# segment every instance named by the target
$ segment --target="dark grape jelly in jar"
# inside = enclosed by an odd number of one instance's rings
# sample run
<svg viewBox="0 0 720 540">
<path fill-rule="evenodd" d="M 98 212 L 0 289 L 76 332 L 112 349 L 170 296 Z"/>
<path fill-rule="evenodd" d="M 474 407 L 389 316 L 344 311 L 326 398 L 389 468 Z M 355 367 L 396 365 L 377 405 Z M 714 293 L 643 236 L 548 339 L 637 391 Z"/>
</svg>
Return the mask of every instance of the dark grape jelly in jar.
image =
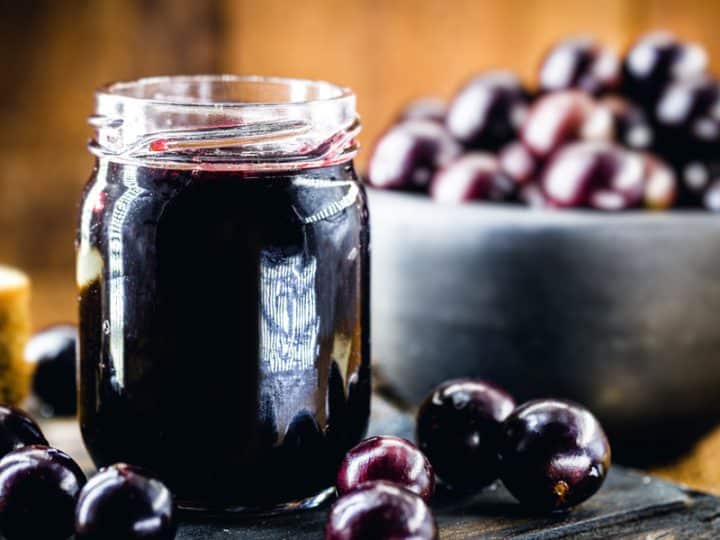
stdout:
<svg viewBox="0 0 720 540">
<path fill-rule="evenodd" d="M 365 435 L 370 404 L 369 297 L 369 231 L 365 195 L 352 166 L 359 126 L 352 92 L 325 82 L 229 76 L 150 78 L 109 85 L 96 92 L 95 114 L 89 119 L 96 133 L 89 147 L 98 160 L 82 199 L 77 240 L 77 280 L 80 302 L 80 360 L 79 417 L 85 444 L 98 467 L 122 461 L 145 468 L 166 482 L 183 508 L 202 511 L 273 511 L 316 506 L 328 496 L 342 455 Z"/>
</svg>

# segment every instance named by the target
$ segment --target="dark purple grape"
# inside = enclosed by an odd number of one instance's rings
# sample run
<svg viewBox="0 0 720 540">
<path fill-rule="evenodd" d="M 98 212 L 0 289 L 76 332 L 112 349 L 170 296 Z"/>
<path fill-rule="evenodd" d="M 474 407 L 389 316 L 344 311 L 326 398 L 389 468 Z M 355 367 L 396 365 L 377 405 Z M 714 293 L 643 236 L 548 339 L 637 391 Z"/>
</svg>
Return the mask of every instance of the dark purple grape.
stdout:
<svg viewBox="0 0 720 540">
<path fill-rule="evenodd" d="M 685 165 L 681 173 L 681 179 L 684 187 L 690 192 L 695 195 L 702 195 L 709 186 L 713 179 L 714 175 L 707 163 L 700 161 L 691 161 Z"/>
<path fill-rule="evenodd" d="M 715 180 L 707 189 L 704 195 L 703 202 L 705 207 L 709 210 L 713 212 L 720 212 L 720 180 Z"/>
<path fill-rule="evenodd" d="M 430 193 L 435 200 L 446 203 L 458 203 L 476 200 L 484 200 L 501 201 L 506 200 L 513 194 L 514 186 L 512 179 L 501 171 L 498 161 L 493 155 L 479 152 L 471 152 L 464 155 L 445 168 L 437 172 L 431 184 Z"/>
<path fill-rule="evenodd" d="M 503 147 L 498 157 L 501 170 L 512 179 L 516 184 L 521 185 L 527 184 L 533 180 L 537 174 L 539 168 L 540 162 L 527 148 L 521 141 L 514 141 Z"/>
<path fill-rule="evenodd" d="M 438 529 L 431 511 L 423 500 L 415 494 L 392 483 L 381 481 L 375 481 L 363 485 L 338 499 L 331 509 L 325 529 L 325 540 L 358 540 L 381 539 L 404 540 L 436 540 L 438 536 Z"/>
<path fill-rule="evenodd" d="M 378 140 L 370 160 L 368 172 L 368 180 L 374 186 L 379 188 L 413 190 L 426 190 L 435 171 L 453 161 L 461 152 L 461 148 L 452 138 L 442 126 L 430 121 L 415 120 L 402 123 L 393 127 Z"/>
<path fill-rule="evenodd" d="M 712 113 L 698 118 L 694 121 L 690 131 L 692 138 L 705 147 L 705 150 L 710 150 L 714 153 L 711 155 L 717 155 L 717 147 L 720 142 L 720 118 L 718 117 L 720 112 L 720 102 L 716 106 L 712 108 Z M 705 155 L 709 154 L 706 152 L 701 152 Z"/>
<path fill-rule="evenodd" d="M 711 159 L 694 159 L 684 165 L 680 173 L 680 178 L 686 201 L 696 203 L 702 200 L 706 191 L 714 181 L 720 179 L 720 161 Z"/>
<path fill-rule="evenodd" d="M 445 124 L 446 108 L 446 104 L 442 99 L 431 97 L 424 97 L 412 101 L 408 103 L 400 114 L 397 120 L 399 122 L 418 120 L 429 120 L 441 124 Z"/>
<path fill-rule="evenodd" d="M 516 137 L 519 128 L 523 121 L 527 111 L 527 96 L 520 81 L 514 74 L 503 71 L 497 71 L 482 74 L 474 78 L 461 89 L 450 104 L 447 116 L 447 125 L 450 133 L 467 147 L 476 149 L 495 150 Z"/>
<path fill-rule="evenodd" d="M 532 208 L 537 209 L 546 209 L 555 208 L 555 206 L 549 198 L 545 194 L 541 186 L 536 182 L 530 182 L 520 187 L 518 191 L 518 197 L 519 201 Z"/>
<path fill-rule="evenodd" d="M 705 73 L 708 62 L 707 53 L 700 45 L 680 41 L 670 33 L 660 31 L 646 34 L 635 43 L 628 52 L 623 67 L 623 92 L 637 103 L 649 109 L 653 107 L 665 86 L 674 81 L 692 79 Z"/>
<path fill-rule="evenodd" d="M 501 477 L 508 490 L 523 504 L 530 508 L 541 511 L 551 511 L 565 509 L 581 503 L 597 492 L 606 477 L 611 461 L 610 446 L 603 430 L 596 418 L 585 408 L 571 402 L 547 399 L 531 401 L 520 406 L 503 423 L 500 447 Z"/>
<path fill-rule="evenodd" d="M 614 168 L 606 187 L 600 187 L 591 197 L 590 206 L 602 210 L 619 210 L 636 207 L 643 207 L 650 210 L 664 210 L 671 207 L 675 202 L 677 198 L 678 187 L 675 173 L 667 164 L 652 154 L 635 152 L 618 149 L 614 162 Z"/>
<path fill-rule="evenodd" d="M 415 445 L 404 439 L 390 436 L 376 436 L 363 441 L 348 452 L 341 463 L 337 477 L 337 489 L 341 495 L 351 491 L 361 484 L 371 481 L 382 480 L 394 483 L 417 494 L 425 500 L 430 500 L 434 491 L 435 483 L 434 473 L 429 461 Z"/>
<path fill-rule="evenodd" d="M 693 134 L 695 123 L 700 117 L 718 115 L 717 109 L 720 105 L 720 83 L 708 77 L 703 77 L 690 80 L 677 81 L 667 87 L 663 92 L 657 106 L 656 113 L 656 118 L 659 125 L 664 128 L 678 129 L 684 129 Z"/>
<path fill-rule="evenodd" d="M 559 207 L 575 207 L 584 206 L 589 203 L 590 196 L 597 186 L 606 184 L 613 168 L 611 159 L 598 143 L 583 142 L 570 144 L 562 148 L 552 159 L 544 171 L 542 181 L 544 191 L 551 201 Z"/>
<path fill-rule="evenodd" d="M 647 209 L 654 210 L 662 210 L 670 208 L 676 202 L 678 195 L 678 185 L 675 173 L 669 166 L 657 158 L 646 155 L 645 189 L 644 187 L 644 205 Z"/>
<path fill-rule="evenodd" d="M 499 475 L 499 466 L 497 456 L 501 424 L 516 406 L 512 397 L 504 391 L 481 380 L 459 379 L 440 384 L 424 401 L 418 411 L 416 435 L 419 447 L 428 457 L 440 479 L 446 484 L 459 489 L 479 489 L 493 482 Z"/>
<path fill-rule="evenodd" d="M 609 189 L 600 188 L 590 193 L 588 200 L 588 206 L 598 210 L 609 211 L 620 211 L 628 208 L 629 206 L 624 196 L 619 192 Z"/>
<path fill-rule="evenodd" d="M 658 145 L 660 151 L 678 166 L 682 166 L 692 159 L 705 159 L 717 157 L 717 149 L 720 145 L 720 84 L 711 78 L 699 78 L 694 80 L 679 81 L 672 84 L 662 93 L 656 109 L 656 118 L 661 138 Z"/>
<path fill-rule="evenodd" d="M 592 94 L 598 94 L 612 90 L 617 87 L 620 81 L 621 65 L 618 55 L 609 48 L 604 46 L 592 38 L 583 36 L 564 40 L 554 46 L 545 57 L 540 67 L 539 86 L 542 91 L 549 92 L 574 88 L 582 90 Z"/>
<path fill-rule="evenodd" d="M 650 148 L 653 143 L 653 129 L 643 110 L 628 101 L 616 96 L 609 96 L 599 100 L 582 128 L 581 138 L 588 140 L 603 140 L 616 142 L 633 149 L 642 150 Z"/>
<path fill-rule="evenodd" d="M 604 141 L 589 141 L 566 145 L 552 159 L 544 171 L 542 180 L 544 191 L 553 204 L 559 207 L 573 207 L 590 206 L 602 210 L 619 210 L 635 206 L 641 203 L 643 197 L 646 171 L 644 158 L 641 154 L 625 150 L 620 147 Z"/>
<path fill-rule="evenodd" d="M 77 540 L 172 540 L 176 534 L 175 507 L 172 495 L 162 482 L 148 475 L 138 468 L 124 464 L 116 464 L 100 471 L 86 484 L 79 496 L 75 513 L 75 530 Z"/>
<path fill-rule="evenodd" d="M 26 359 L 35 366 L 33 381 L 33 390 L 36 396 L 57 415 L 73 415 L 76 411 L 76 358 L 77 328 L 73 325 L 63 325 L 51 326 L 33 335 L 26 346 L 25 353 Z"/>
<path fill-rule="evenodd" d="M 538 99 L 531 109 L 522 127 L 521 138 L 526 147 L 538 158 L 543 159 L 548 157 L 563 145 L 578 138 L 594 107 L 594 100 L 584 92 L 570 90 L 548 94 Z"/>
<path fill-rule="evenodd" d="M 21 410 L 10 406 L 0 405 L 0 458 L 12 451 L 31 445 L 43 445 L 47 447 L 48 443 L 40 428 L 37 424 L 28 414 Z"/>
<path fill-rule="evenodd" d="M 66 540 L 73 532 L 73 513 L 77 496 L 86 480 L 78 465 L 66 454 L 56 449 L 43 446 L 29 446 L 10 453 L 0 460 L 0 531 L 6 540 L 26 540 L 31 539 L 54 540 Z"/>
<path fill-rule="evenodd" d="M 607 179 L 603 182 L 601 173 L 598 177 L 598 190 L 608 189 L 622 196 L 622 203 L 613 208 L 608 209 L 616 210 L 635 207 L 642 204 L 647 176 L 647 166 L 645 156 L 641 153 L 627 150 L 617 146 L 610 146 L 598 151 L 602 156 L 606 156 L 605 166 L 609 167 Z"/>
</svg>

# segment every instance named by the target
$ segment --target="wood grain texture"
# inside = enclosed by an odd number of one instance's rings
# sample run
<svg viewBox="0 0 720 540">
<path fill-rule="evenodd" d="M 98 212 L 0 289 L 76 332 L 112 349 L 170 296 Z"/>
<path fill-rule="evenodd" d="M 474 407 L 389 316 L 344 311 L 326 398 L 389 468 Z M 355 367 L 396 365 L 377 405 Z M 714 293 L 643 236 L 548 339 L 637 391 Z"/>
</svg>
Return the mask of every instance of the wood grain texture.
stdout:
<svg viewBox="0 0 720 540">
<path fill-rule="evenodd" d="M 93 91 L 98 85 L 114 80 L 168 73 L 221 71 L 219 49 L 223 23 L 218 2 L 194 2 L 190 0 L 107 0 L 92 2 L 37 0 L 18 2 L 0 0 L 0 66 L 3 72 L 0 82 L 0 159 L 0 260 L 25 268 L 31 272 L 57 270 L 65 275 L 74 262 L 73 244 L 76 215 L 81 189 L 91 172 L 93 160 L 85 148 L 90 134 L 86 119 L 92 111 Z M 70 319 L 74 310 L 69 303 L 63 307 Z"/>
</svg>

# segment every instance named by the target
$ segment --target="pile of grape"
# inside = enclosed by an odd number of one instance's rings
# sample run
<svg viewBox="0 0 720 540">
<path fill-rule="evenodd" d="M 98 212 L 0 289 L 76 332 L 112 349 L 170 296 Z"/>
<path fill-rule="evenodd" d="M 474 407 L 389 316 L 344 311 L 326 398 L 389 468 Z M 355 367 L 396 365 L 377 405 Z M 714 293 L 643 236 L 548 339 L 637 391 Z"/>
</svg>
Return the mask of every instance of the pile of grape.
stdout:
<svg viewBox="0 0 720 540">
<path fill-rule="evenodd" d="M 361 442 L 345 455 L 338 471 L 336 487 L 339 497 L 330 511 L 325 530 L 325 540 L 393 539 L 438 540 L 438 527 L 431 507 L 437 479 L 445 488 L 444 500 L 451 494 L 466 499 L 501 480 L 509 492 L 532 514 L 564 512 L 592 497 L 602 486 L 611 465 L 611 448 L 602 427 L 592 413 L 579 404 L 557 399 L 536 399 L 517 406 L 513 397 L 501 388 L 481 379 L 453 379 L 439 385 L 426 398 L 417 413 L 416 434 L 418 447 L 406 440 L 391 436 L 375 436 Z"/>
<path fill-rule="evenodd" d="M 720 212 L 720 83 L 708 75 L 708 55 L 700 45 L 680 40 L 666 32 L 651 32 L 633 44 L 623 59 L 609 48 L 588 37 L 566 39 L 552 48 L 540 64 L 537 88 L 532 92 L 510 71 L 494 71 L 479 74 L 462 87 L 448 105 L 437 99 L 425 98 L 410 103 L 375 145 L 367 172 L 368 182 L 378 188 L 425 192 L 440 202 L 463 202 L 477 200 L 516 202 L 543 208 L 588 208 L 611 211 L 639 208 L 658 210 L 674 207 L 701 207 Z"/>
</svg>

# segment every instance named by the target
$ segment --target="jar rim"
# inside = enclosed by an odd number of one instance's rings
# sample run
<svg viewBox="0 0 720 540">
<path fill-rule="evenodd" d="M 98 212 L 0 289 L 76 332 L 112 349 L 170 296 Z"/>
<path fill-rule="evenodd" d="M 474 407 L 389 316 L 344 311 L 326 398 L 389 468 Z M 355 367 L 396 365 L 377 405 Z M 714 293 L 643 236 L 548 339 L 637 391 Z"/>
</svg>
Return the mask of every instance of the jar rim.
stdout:
<svg viewBox="0 0 720 540">
<path fill-rule="evenodd" d="M 246 108 L 251 107 L 304 106 L 355 98 L 354 93 L 350 88 L 322 80 L 273 76 L 222 74 L 200 74 L 196 75 L 173 75 L 146 77 L 130 80 L 109 82 L 98 87 L 95 93 L 97 97 L 103 96 L 163 106 L 179 107 Z M 174 95 L 172 99 L 164 97 L 138 95 L 132 91 L 147 90 L 154 86 L 159 88 L 166 87 L 169 91 L 170 85 L 183 84 L 226 84 L 269 85 L 279 87 L 313 90 L 318 93 L 317 97 L 301 99 L 279 100 L 279 99 L 256 101 L 194 98 L 184 95 Z"/>
<path fill-rule="evenodd" d="M 250 75 L 178 75 L 142 78 L 132 81 L 108 83 L 95 91 L 95 110 L 89 121 L 95 132 L 88 149 L 97 156 L 120 162 L 131 162 L 154 166 L 174 166 L 188 168 L 207 167 L 235 169 L 266 169 L 305 168 L 348 161 L 358 152 L 356 137 L 361 127 L 356 110 L 356 96 L 349 88 L 324 81 Z"/>
</svg>

